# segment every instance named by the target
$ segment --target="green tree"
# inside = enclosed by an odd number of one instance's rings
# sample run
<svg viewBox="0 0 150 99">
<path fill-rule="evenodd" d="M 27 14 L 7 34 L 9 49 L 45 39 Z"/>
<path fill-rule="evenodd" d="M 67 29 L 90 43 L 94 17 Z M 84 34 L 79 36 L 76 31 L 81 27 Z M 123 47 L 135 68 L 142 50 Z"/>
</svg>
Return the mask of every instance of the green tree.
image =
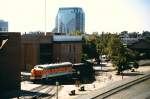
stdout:
<svg viewBox="0 0 150 99">
<path fill-rule="evenodd" d="M 94 34 L 88 35 L 85 37 L 84 36 L 83 51 L 83 58 L 87 59 L 91 59 L 94 58 L 98 60 L 100 55 L 104 55 L 102 54 L 108 55 L 112 62 L 115 67 L 116 65 L 116 68 L 118 72 L 118 74 L 119 74 L 124 71 L 124 70 L 129 69 L 128 62 L 130 61 L 134 61 L 137 55 L 137 53 L 136 52 L 132 50 L 127 48 L 127 46 L 124 46 L 119 35 L 118 34 L 104 33 L 104 32 L 101 34 L 100 35 L 96 32 L 92 33 Z"/>
<path fill-rule="evenodd" d="M 98 58 L 99 53 L 98 55 L 96 46 L 97 44 L 96 45 L 98 37 L 98 33 L 94 32 L 93 34 L 84 36 L 84 40 L 83 43 L 84 41 L 82 48 L 83 46 L 83 50 L 82 53 L 83 51 L 83 55 L 84 57 L 86 53 L 86 58 L 90 59 L 97 58 Z"/>
<path fill-rule="evenodd" d="M 78 31 L 73 31 L 75 32 L 71 32 L 70 35 L 77 36 L 79 36 L 83 34 L 82 32 Z"/>
<path fill-rule="evenodd" d="M 104 36 L 102 37 L 105 38 L 103 37 L 107 38 L 103 41 L 105 48 L 104 46 L 104 50 L 105 54 L 106 54 L 110 57 L 112 62 L 115 67 L 116 65 L 116 68 L 118 72 L 119 75 L 123 70 L 127 69 L 128 54 L 127 56 L 128 52 L 127 54 L 126 49 L 123 45 L 119 36 L 120 35 L 115 34 L 111 34 L 109 33 Z"/>
</svg>

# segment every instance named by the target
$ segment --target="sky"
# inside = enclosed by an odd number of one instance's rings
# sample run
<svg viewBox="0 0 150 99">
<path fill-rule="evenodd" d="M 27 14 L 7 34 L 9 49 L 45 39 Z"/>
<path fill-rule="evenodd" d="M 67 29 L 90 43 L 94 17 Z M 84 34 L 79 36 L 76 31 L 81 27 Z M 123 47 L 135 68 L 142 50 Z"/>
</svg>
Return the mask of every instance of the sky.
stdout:
<svg viewBox="0 0 150 99">
<path fill-rule="evenodd" d="M 97 32 L 101 33 L 102 31 L 107 32 L 117 32 L 126 31 L 124 30 L 131 32 L 141 32 L 144 30 L 150 31 L 150 0 L 46 0 L 46 31 L 52 31 L 55 26 L 55 20 L 57 12 L 60 7 L 80 7 L 84 10 L 85 14 L 85 32 L 88 33 Z M 0 19 L 2 19 L 9 22 L 9 31 L 12 32 L 19 32 L 40 31 L 44 31 L 45 29 L 45 0 L 0 0 Z"/>
</svg>

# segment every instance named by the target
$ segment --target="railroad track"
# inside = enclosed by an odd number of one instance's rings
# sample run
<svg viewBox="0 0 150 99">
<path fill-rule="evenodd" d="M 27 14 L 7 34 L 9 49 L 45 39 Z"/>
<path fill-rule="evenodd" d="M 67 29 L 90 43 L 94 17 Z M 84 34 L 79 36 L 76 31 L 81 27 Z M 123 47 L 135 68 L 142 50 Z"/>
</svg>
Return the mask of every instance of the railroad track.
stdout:
<svg viewBox="0 0 150 99">
<path fill-rule="evenodd" d="M 40 86 L 39 86 L 30 90 L 32 92 L 38 92 L 48 87 L 48 85 L 42 85 Z"/>
<path fill-rule="evenodd" d="M 119 86 L 115 88 L 109 90 L 96 96 L 90 99 L 103 99 L 107 98 L 107 97 L 112 95 L 115 94 L 115 93 L 120 91 L 131 86 L 141 82 L 150 78 L 150 74 L 148 74 L 144 76 L 136 79 L 132 81 L 125 84 Z"/>
<path fill-rule="evenodd" d="M 20 99 L 44 99 L 42 98 L 47 99 L 49 99 L 56 95 L 56 86 L 44 85 L 40 85 L 42 86 L 39 86 L 30 90 L 31 93 L 26 94 L 26 96 L 22 96 L 18 98 Z M 59 90 L 63 87 L 59 86 L 58 89 Z"/>
<path fill-rule="evenodd" d="M 32 96 L 32 99 L 41 99 L 44 95 L 47 95 L 47 97 L 52 97 L 53 95 L 52 93 L 50 93 L 53 89 L 55 89 L 55 86 L 45 86 L 45 85 L 40 87 L 41 87 L 36 89 L 36 92 L 39 92 L 36 95 Z M 40 92 L 41 90 L 38 89 L 42 89 L 42 90 L 45 90 L 44 92 Z M 45 89 L 46 89 L 46 90 Z"/>
<path fill-rule="evenodd" d="M 56 95 L 56 86 L 48 86 L 48 85 L 47 86 L 42 86 L 36 89 L 37 92 L 37 89 L 38 89 L 39 92 L 39 89 L 45 90 L 44 89 L 46 89 L 45 91 L 37 94 L 36 95 L 32 96 L 32 99 L 43 99 L 44 98 L 44 99 L 49 99 Z M 61 86 L 58 87 L 58 90 L 60 90 L 62 88 Z M 45 87 L 47 87 L 45 88 Z M 45 95 L 47 95 L 45 96 Z M 43 88 L 44 88 L 44 89 Z M 47 89 L 46 89 L 47 88 Z"/>
</svg>

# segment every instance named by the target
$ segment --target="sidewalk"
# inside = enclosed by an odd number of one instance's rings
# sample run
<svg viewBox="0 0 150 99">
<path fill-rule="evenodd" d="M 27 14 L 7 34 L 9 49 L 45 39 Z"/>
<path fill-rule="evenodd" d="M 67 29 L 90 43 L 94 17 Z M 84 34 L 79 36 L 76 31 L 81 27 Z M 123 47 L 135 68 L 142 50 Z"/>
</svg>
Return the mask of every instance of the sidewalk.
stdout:
<svg viewBox="0 0 150 99">
<path fill-rule="evenodd" d="M 85 91 L 81 91 L 77 90 L 80 89 L 74 85 L 63 85 L 63 87 L 59 92 L 58 99 L 78 99 L 81 95 L 81 97 L 88 94 L 88 93 L 92 93 L 96 91 L 97 90 L 103 89 L 105 87 L 110 85 L 115 83 L 120 81 L 120 83 L 123 79 L 124 82 L 130 80 L 128 79 L 133 79 L 139 76 L 141 76 L 141 74 L 143 74 L 147 72 L 150 72 L 150 66 L 142 66 L 144 67 L 140 67 L 136 72 L 125 71 L 124 74 L 125 72 L 125 77 L 124 75 L 122 80 L 122 76 L 116 75 L 115 76 L 116 71 L 100 72 L 99 71 L 99 75 L 96 76 L 96 81 L 92 82 L 94 83 L 88 84 L 82 84 L 84 85 L 81 85 L 85 87 Z M 76 91 L 76 95 L 74 96 L 70 96 L 69 94 L 71 90 L 75 90 Z M 105 68 L 106 69 L 112 70 L 113 68 L 109 62 Z M 51 98 L 53 99 L 57 98 L 55 97 Z M 84 99 L 86 99 L 85 96 Z"/>
</svg>

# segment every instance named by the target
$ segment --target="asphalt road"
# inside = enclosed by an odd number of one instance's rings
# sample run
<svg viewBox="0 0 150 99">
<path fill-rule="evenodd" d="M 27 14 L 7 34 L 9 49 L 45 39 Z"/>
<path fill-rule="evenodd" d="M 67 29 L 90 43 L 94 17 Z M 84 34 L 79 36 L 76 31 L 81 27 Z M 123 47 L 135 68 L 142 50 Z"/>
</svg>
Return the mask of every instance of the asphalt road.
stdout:
<svg viewBox="0 0 150 99">
<path fill-rule="evenodd" d="M 104 99 L 150 99 L 150 79 L 149 79 L 147 80 L 146 80 L 140 83 L 127 88 L 128 89 L 121 90 L 123 91 L 117 92 L 117 93 L 110 96 Z"/>
</svg>

